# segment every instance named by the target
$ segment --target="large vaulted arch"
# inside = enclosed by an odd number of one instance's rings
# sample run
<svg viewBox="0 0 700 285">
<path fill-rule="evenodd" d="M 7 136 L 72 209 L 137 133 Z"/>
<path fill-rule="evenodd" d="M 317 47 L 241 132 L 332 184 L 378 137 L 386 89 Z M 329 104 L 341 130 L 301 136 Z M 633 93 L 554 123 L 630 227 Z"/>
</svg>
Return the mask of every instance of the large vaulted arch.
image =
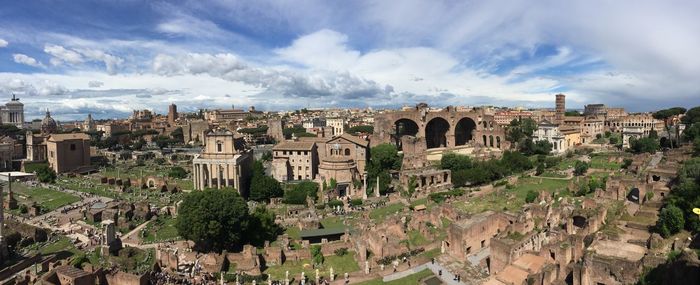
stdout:
<svg viewBox="0 0 700 285">
<path fill-rule="evenodd" d="M 464 145 L 473 140 L 472 132 L 476 129 L 476 125 L 475 121 L 468 117 L 460 119 L 455 128 L 455 145 Z"/>
<path fill-rule="evenodd" d="M 436 117 L 428 122 L 425 128 L 425 132 L 426 144 L 428 149 L 433 148 L 447 147 L 447 134 L 450 128 L 449 124 L 444 118 Z"/>
<path fill-rule="evenodd" d="M 402 150 L 401 139 L 402 136 L 417 136 L 419 129 L 418 124 L 411 120 L 406 118 L 397 120 L 394 124 L 394 138 L 397 149 Z"/>
</svg>

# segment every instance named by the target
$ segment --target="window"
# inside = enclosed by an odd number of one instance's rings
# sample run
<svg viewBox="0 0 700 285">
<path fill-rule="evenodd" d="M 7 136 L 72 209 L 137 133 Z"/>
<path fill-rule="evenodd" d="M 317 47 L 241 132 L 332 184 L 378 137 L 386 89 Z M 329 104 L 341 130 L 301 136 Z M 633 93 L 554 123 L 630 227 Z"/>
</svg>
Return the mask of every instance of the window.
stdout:
<svg viewBox="0 0 700 285">
<path fill-rule="evenodd" d="M 219 141 L 217 143 L 217 152 L 222 152 L 223 150 L 223 143 Z"/>
<path fill-rule="evenodd" d="M 76 149 L 76 145 L 74 144 L 70 144 L 70 149 L 71 151 L 75 151 Z"/>
<path fill-rule="evenodd" d="M 347 148 L 345 150 L 345 156 L 349 156 L 350 154 L 350 150 L 351 149 Z"/>
</svg>

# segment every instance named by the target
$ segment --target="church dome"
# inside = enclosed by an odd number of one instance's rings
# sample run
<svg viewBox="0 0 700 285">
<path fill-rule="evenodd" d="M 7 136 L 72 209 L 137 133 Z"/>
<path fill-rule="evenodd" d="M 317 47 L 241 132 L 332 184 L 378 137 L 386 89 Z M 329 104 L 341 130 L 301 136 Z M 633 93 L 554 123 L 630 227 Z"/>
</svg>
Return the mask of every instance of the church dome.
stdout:
<svg viewBox="0 0 700 285">
<path fill-rule="evenodd" d="M 45 118 L 41 120 L 41 132 L 46 134 L 55 133 L 58 128 L 58 126 L 55 120 L 50 116 L 50 112 L 47 110 Z"/>
</svg>

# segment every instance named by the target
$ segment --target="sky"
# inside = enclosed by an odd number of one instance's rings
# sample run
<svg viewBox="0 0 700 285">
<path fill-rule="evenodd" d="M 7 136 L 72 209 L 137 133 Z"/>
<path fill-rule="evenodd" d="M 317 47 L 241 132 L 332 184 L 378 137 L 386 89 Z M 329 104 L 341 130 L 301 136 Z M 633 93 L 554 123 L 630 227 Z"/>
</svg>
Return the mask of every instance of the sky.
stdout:
<svg viewBox="0 0 700 285">
<path fill-rule="evenodd" d="M 537 1 L 447 1 L 433 0 L 369 1 L 315 0 L 195 1 L 55 1 L 6 1 L 0 7 L 0 103 L 16 94 L 25 105 L 26 118 L 40 118 L 47 109 L 59 120 L 83 119 L 89 112 L 96 118 L 126 118 L 134 109 L 148 109 L 165 114 L 170 103 L 177 104 L 180 111 L 253 106 L 261 110 L 290 110 L 306 107 L 359 107 L 392 108 L 424 102 L 432 106 L 462 105 L 466 106 L 553 107 L 555 93 L 567 94 L 567 108 L 582 108 L 584 104 L 601 103 L 634 111 L 648 111 L 667 107 L 700 105 L 700 22 L 697 18 L 700 1 L 601 1 L 597 0 Z"/>
</svg>

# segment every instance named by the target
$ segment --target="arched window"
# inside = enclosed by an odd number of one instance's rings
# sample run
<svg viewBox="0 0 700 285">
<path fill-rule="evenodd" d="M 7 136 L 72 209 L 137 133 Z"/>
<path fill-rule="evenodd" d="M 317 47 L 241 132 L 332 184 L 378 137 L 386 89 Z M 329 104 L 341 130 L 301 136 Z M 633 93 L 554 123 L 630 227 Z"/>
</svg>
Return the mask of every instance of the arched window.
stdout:
<svg viewBox="0 0 700 285">
<path fill-rule="evenodd" d="M 217 148 L 217 152 L 223 152 L 223 142 L 219 141 L 216 142 Z"/>
<path fill-rule="evenodd" d="M 496 147 L 500 149 L 501 147 L 501 141 L 500 136 L 497 136 L 496 139 Z"/>
<path fill-rule="evenodd" d="M 345 156 L 350 156 L 350 149 L 348 148 L 346 148 L 344 152 L 345 152 Z"/>
<path fill-rule="evenodd" d="M 494 147 L 494 140 L 492 135 L 490 135 L 489 138 L 489 145 L 490 147 Z"/>
<path fill-rule="evenodd" d="M 485 135 L 483 135 L 483 144 L 484 146 L 488 146 L 487 143 L 487 136 Z"/>
</svg>

